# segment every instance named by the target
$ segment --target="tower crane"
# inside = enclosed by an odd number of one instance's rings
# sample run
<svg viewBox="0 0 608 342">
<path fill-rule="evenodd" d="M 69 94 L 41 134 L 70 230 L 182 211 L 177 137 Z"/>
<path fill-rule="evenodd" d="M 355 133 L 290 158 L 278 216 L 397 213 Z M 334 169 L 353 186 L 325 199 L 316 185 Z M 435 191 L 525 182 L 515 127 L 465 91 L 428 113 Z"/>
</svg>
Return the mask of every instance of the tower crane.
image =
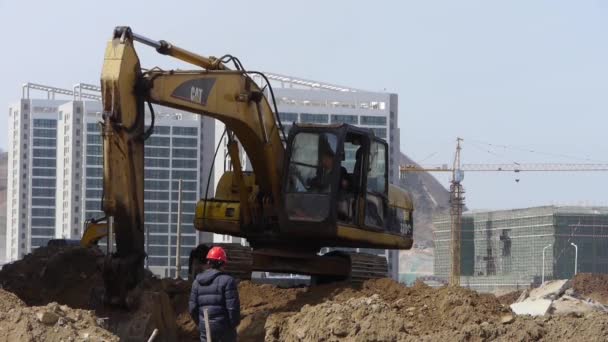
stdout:
<svg viewBox="0 0 608 342">
<path fill-rule="evenodd" d="M 516 173 L 525 172 L 587 172 L 608 171 L 608 163 L 511 163 L 507 164 L 473 163 L 461 164 L 461 158 L 462 142 L 465 140 L 459 137 L 457 139 L 455 156 L 451 168 L 448 164 L 434 165 L 428 165 L 408 164 L 400 166 L 400 178 L 409 172 L 448 172 L 452 173 L 452 178 L 450 182 L 450 210 L 451 232 L 451 267 L 449 284 L 455 286 L 459 286 L 461 272 L 460 268 L 462 216 L 464 204 L 464 190 L 462 183 L 464 176 L 464 172 L 512 172 Z"/>
</svg>

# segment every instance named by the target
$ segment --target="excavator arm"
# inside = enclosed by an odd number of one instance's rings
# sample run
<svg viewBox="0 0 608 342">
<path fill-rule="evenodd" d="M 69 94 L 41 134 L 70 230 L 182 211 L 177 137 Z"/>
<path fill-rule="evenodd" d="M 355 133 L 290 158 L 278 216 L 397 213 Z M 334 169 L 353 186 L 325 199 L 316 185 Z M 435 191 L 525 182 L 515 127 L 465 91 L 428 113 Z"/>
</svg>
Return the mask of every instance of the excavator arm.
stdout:
<svg viewBox="0 0 608 342">
<path fill-rule="evenodd" d="M 275 115 L 262 91 L 244 70 L 230 70 L 217 59 L 203 57 L 174 46 L 164 41 L 154 41 L 135 34 L 127 27 L 117 27 L 106 49 L 101 80 L 103 104 L 103 193 L 102 206 L 107 218 L 107 231 L 116 238 L 116 251 L 107 258 L 104 270 L 107 300 L 117 304 L 124 303 L 128 293 L 142 280 L 145 255 L 144 238 L 144 141 L 153 131 L 152 124 L 146 131 L 145 122 L 145 106 L 149 105 L 153 115 L 151 104 L 159 104 L 211 117 L 223 122 L 228 130 L 241 142 L 252 164 L 258 189 L 256 199 L 261 203 L 279 203 L 282 166 L 284 150 Z M 142 70 L 134 45 L 134 40 L 153 47 L 160 53 L 171 56 L 202 68 L 194 71 L 166 71 L 155 68 L 147 71 Z M 260 206 L 251 205 L 250 189 L 240 186 L 239 191 L 241 217 L 247 220 L 276 220 L 274 205 Z M 241 173 L 237 171 L 234 176 L 242 177 Z"/>
</svg>

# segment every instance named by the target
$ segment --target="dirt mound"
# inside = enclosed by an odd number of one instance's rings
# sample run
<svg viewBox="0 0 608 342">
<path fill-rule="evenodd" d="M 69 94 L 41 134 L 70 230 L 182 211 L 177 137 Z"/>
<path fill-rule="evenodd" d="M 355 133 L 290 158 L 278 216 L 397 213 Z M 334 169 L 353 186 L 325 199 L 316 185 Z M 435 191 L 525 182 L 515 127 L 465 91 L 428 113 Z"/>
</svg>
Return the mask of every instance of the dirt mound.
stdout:
<svg viewBox="0 0 608 342">
<path fill-rule="evenodd" d="M 20 260 L 4 266 L 0 273 L 0 286 L 5 290 L 13 293 L 29 306 L 40 306 L 55 302 L 71 308 L 94 310 L 97 317 L 103 318 L 104 324 L 124 341 L 136 341 L 147 339 L 156 327 L 161 331 L 157 341 L 176 341 L 176 321 L 172 302 L 161 281 L 149 274 L 140 288 L 136 290 L 139 301 L 137 306 L 130 311 L 104 306 L 101 302 L 101 294 L 103 290 L 102 269 L 104 255 L 98 248 L 84 248 L 76 246 L 62 246 L 58 247 L 40 247 Z"/>
<path fill-rule="evenodd" d="M 7 291 L 14 293 L 28 305 L 44 305 L 51 302 L 57 302 L 76 308 L 88 308 L 92 288 L 102 286 L 101 274 L 98 268 L 98 264 L 104 256 L 99 249 L 88 249 L 77 247 L 43 247 L 34 250 L 31 254 L 26 255 L 23 259 L 3 266 L 0 272 L 0 286 Z"/>
<path fill-rule="evenodd" d="M 336 338 L 341 339 L 351 335 L 361 326 L 361 322 L 349 322 L 354 306 L 360 308 L 358 315 L 364 316 L 367 309 L 360 306 L 370 298 L 379 306 L 391 308 L 387 312 L 388 316 L 380 315 L 380 321 L 393 325 L 391 331 L 397 326 L 400 339 L 403 334 L 401 322 L 410 322 L 413 326 L 406 326 L 405 331 L 414 336 L 422 336 L 423 332 L 438 329 L 458 329 L 462 324 L 470 322 L 480 323 L 489 317 L 499 320 L 500 316 L 510 311 L 499 303 L 495 297 L 460 288 L 443 287 L 436 290 L 419 282 L 411 287 L 406 287 L 390 279 L 369 280 L 358 287 L 340 284 L 301 289 L 280 289 L 273 286 L 242 283 L 239 289 L 242 299 L 243 322 L 239 328 L 239 337 L 246 341 L 261 341 L 265 336 L 272 341 L 299 337 L 302 332 L 290 331 L 291 326 L 301 330 L 303 326 L 310 330 L 315 330 L 316 325 L 324 326 L 330 323 L 327 317 L 334 316 L 323 312 L 333 312 L 343 305 L 344 313 L 339 315 L 345 321 L 333 322 L 334 325 L 347 324 L 347 334 Z M 384 330 L 388 328 L 371 320 L 368 324 L 381 327 L 371 333 L 382 335 Z M 306 337 L 311 341 L 334 336 L 329 333 L 325 335 L 313 335 Z M 386 339 L 391 340 L 393 335 L 386 335 Z"/>
<path fill-rule="evenodd" d="M 355 286 L 340 283 L 309 288 L 282 288 L 245 281 L 239 284 L 242 318 L 238 331 L 240 341 L 337 341 L 341 340 L 458 341 L 537 341 L 608 340 L 608 314 L 582 313 L 559 316 L 530 317 L 514 316 L 503 302 L 511 302 L 518 294 L 512 293 L 499 298 L 458 287 L 431 288 L 419 282 L 408 288 L 389 279 L 377 279 Z M 199 341 L 198 328 L 188 314 L 188 302 L 191 285 L 190 281 L 154 278 L 149 274 L 137 291 L 139 300 L 137 308 L 129 311 L 101 306 L 92 299 L 103 284 L 101 277 L 102 254 L 99 250 L 76 247 L 48 247 L 38 249 L 20 261 L 5 266 L 0 273 L 0 286 L 16 295 L 0 290 L 0 341 L 25 340 L 105 340 L 138 341 L 147 339 L 155 327 L 162 332 L 156 341 Z M 579 274 L 573 281 L 576 292 L 605 300 L 608 296 L 608 276 Z"/>
<path fill-rule="evenodd" d="M 521 295 L 523 291 L 524 290 L 518 290 L 520 291 L 515 291 L 504 294 L 497 297 L 497 298 L 501 304 L 505 305 L 509 305 L 515 302 Z"/>
<path fill-rule="evenodd" d="M 587 297 L 604 304 L 608 305 L 608 274 L 579 273 L 574 277 L 573 282 L 573 287 L 576 292 L 581 295 Z"/>
<path fill-rule="evenodd" d="M 278 314 L 272 315 L 266 324 L 266 333 L 265 340 L 269 342 L 288 341 L 337 341 L 341 340 L 356 341 L 389 341 L 404 340 L 408 335 L 408 328 L 412 327 L 412 323 L 402 319 L 394 308 L 392 308 L 376 294 L 370 297 L 352 298 L 341 304 L 331 301 L 314 306 L 306 305 L 296 314 Z"/>
<path fill-rule="evenodd" d="M 549 316 L 533 318 L 512 315 L 494 299 L 486 298 L 471 291 L 451 288 L 433 289 L 420 289 L 412 289 L 410 296 L 397 299 L 393 301 L 384 299 L 382 295 L 376 294 L 366 297 L 351 298 L 345 301 L 329 301 L 313 306 L 306 305 L 298 313 L 281 313 L 273 314 L 267 319 L 265 341 L 269 342 L 288 341 L 440 341 L 606 341 L 608 337 L 608 315 L 602 314 Z M 416 294 L 422 295 L 426 302 L 416 300 Z"/>
<path fill-rule="evenodd" d="M 91 311 L 72 309 L 65 305 L 60 305 L 56 303 L 50 303 L 45 306 L 29 307 L 12 293 L 0 289 L 0 341 L 85 341 L 89 340 L 96 341 L 116 341 L 120 339 L 99 325 L 97 319 Z"/>
</svg>

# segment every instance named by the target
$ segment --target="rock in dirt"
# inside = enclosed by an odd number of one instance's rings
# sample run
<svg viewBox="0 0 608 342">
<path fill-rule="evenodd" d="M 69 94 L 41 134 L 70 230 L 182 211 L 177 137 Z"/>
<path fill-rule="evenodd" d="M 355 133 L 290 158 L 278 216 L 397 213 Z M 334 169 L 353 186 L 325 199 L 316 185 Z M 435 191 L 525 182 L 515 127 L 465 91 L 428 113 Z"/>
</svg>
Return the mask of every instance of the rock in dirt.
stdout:
<svg viewBox="0 0 608 342">
<path fill-rule="evenodd" d="M 541 316 L 547 314 L 552 304 L 552 300 L 544 299 L 537 299 L 535 300 L 529 299 L 521 302 L 511 304 L 510 307 L 513 312 L 518 315 L 522 315 Z"/>
<path fill-rule="evenodd" d="M 59 316 L 54 313 L 50 311 L 43 311 L 45 312 L 41 312 L 37 313 L 37 317 L 40 322 L 47 325 L 53 325 L 59 320 Z"/>
<path fill-rule="evenodd" d="M 503 324 L 509 324 L 514 322 L 515 321 L 515 317 L 513 316 L 514 315 L 508 314 L 501 317 L 500 322 Z"/>
<path fill-rule="evenodd" d="M 48 305 L 39 307 L 28 307 L 13 294 L 0 289 L 0 305 L 2 310 L 0 322 L 0 341 L 83 341 L 82 335 L 87 333 L 91 341 L 120 341 L 117 336 L 97 325 L 94 314 L 90 311 L 75 309 L 69 309 L 60 314 L 55 311 L 58 307 L 55 302 Z M 77 312 L 80 316 L 81 320 L 70 320 L 69 316 L 76 316 Z M 60 320 L 63 324 L 59 325 Z"/>
<path fill-rule="evenodd" d="M 501 304 L 505 305 L 509 305 L 517 301 L 521 296 L 525 290 L 523 291 L 515 291 L 507 293 L 497 296 L 498 299 Z"/>
<path fill-rule="evenodd" d="M 569 279 L 564 279 L 562 280 L 557 280 L 547 281 L 537 288 L 533 289 L 530 291 L 527 299 L 531 300 L 544 299 L 548 299 L 552 300 L 556 299 L 562 295 L 567 289 L 571 287 L 572 283 Z"/>
</svg>

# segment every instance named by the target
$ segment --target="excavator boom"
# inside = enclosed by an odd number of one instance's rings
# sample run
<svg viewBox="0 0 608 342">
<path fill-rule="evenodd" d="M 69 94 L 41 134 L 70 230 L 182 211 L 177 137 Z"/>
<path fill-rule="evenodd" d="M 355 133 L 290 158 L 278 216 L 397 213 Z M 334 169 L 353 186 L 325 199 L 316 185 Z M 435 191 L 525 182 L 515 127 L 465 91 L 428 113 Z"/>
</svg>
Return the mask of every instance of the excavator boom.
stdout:
<svg viewBox="0 0 608 342">
<path fill-rule="evenodd" d="M 228 70 L 219 60 L 203 57 L 174 46 L 164 41 L 157 42 L 135 34 L 127 27 L 120 27 L 115 30 L 113 38 L 107 45 L 101 79 L 103 106 L 103 192 L 102 207 L 107 216 L 108 230 L 115 232 L 116 250 L 106 262 L 108 299 L 120 302 L 126 295 L 143 277 L 144 249 L 144 140 L 153 133 L 153 127 L 145 129 L 145 102 L 152 108 L 151 103 L 165 105 L 212 117 L 223 122 L 230 131 L 243 145 L 257 176 L 258 196 L 265 203 L 278 202 L 280 195 L 281 168 L 284 149 L 274 114 L 261 90 L 243 70 Z M 134 45 L 135 40 L 156 48 L 158 52 L 172 56 L 205 69 L 194 71 L 165 71 L 154 69 L 143 72 Z M 277 214 L 267 209 L 264 214 L 248 215 L 262 219 Z M 241 210 L 249 210 L 246 195 L 242 197 Z"/>
</svg>

